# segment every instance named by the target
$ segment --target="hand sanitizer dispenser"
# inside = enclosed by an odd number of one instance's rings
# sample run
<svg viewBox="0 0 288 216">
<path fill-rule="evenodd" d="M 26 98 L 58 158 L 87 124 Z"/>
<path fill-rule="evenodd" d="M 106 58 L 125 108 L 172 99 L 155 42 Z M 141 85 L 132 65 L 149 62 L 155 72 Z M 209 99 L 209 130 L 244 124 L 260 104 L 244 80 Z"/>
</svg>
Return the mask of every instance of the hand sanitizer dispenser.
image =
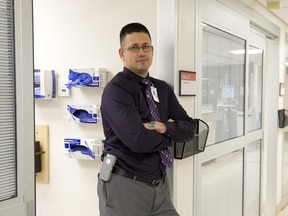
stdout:
<svg viewBox="0 0 288 216">
<path fill-rule="evenodd" d="M 34 70 L 34 97 L 38 99 L 47 99 L 56 98 L 56 75 L 54 70 L 36 70 L 38 69 Z"/>
</svg>

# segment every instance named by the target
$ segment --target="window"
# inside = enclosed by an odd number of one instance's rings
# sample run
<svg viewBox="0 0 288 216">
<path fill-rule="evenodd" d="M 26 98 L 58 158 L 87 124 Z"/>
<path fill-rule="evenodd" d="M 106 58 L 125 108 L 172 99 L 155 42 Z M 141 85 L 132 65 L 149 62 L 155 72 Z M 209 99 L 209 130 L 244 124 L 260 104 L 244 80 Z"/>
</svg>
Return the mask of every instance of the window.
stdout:
<svg viewBox="0 0 288 216">
<path fill-rule="evenodd" d="M 247 132 L 249 132 L 257 130 L 262 128 L 262 98 L 263 68 L 263 50 L 250 45 L 248 53 L 249 57 L 249 70 L 248 77 L 249 79 L 248 84 L 248 88 L 247 92 L 248 96 L 248 107 L 247 128 Z"/>
<path fill-rule="evenodd" d="M 209 124 L 211 133 L 209 134 L 208 145 L 220 142 L 244 135 L 244 104 L 245 64 L 245 40 L 215 28 L 206 24 L 203 24 L 203 68 L 202 72 L 203 76 L 202 83 L 202 118 Z"/>
<path fill-rule="evenodd" d="M 288 133 L 286 130 L 283 134 L 283 138 L 282 155 L 282 194 L 281 198 L 284 199 L 288 196 Z M 286 69 L 285 78 L 285 84 L 288 83 L 288 34 L 286 34 L 286 38 L 285 51 L 286 51 L 285 58 L 285 71 Z M 285 88 L 285 106 L 284 106 L 287 110 L 288 105 L 287 96 L 287 88 Z"/>
<path fill-rule="evenodd" d="M 247 144 L 246 164 L 246 171 L 245 175 L 246 181 L 245 205 L 246 213 L 247 216 L 254 216 L 259 215 L 260 211 L 260 197 L 261 191 L 260 193 L 261 181 L 261 140 L 257 140 Z"/>
<path fill-rule="evenodd" d="M 201 216 L 212 216 L 210 215 L 219 216 L 242 216 L 243 182 L 243 160 L 244 162 L 243 153 L 243 148 L 238 150 L 213 159 L 202 164 L 201 169 Z"/>
<path fill-rule="evenodd" d="M 0 120 L 1 118 L 0 125 L 0 201 L 12 198 L 16 196 L 16 139 L 15 126 L 16 122 L 15 117 L 15 86 L 14 79 L 15 81 L 14 64 L 14 36 L 13 29 L 14 31 L 13 22 L 13 0 L 0 0 Z"/>
</svg>

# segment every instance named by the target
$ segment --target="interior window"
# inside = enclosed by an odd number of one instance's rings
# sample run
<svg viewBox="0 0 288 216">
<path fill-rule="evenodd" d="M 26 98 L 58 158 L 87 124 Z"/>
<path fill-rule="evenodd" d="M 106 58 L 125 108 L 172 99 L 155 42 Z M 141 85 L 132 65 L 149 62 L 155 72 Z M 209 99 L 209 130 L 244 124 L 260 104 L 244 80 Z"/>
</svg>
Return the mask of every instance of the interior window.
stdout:
<svg viewBox="0 0 288 216">
<path fill-rule="evenodd" d="M 202 72 L 203 76 L 202 83 L 202 118 L 209 124 L 210 130 L 208 141 L 208 145 L 209 145 L 244 135 L 244 101 L 245 61 L 245 40 L 223 31 L 215 28 L 206 24 L 203 24 L 203 65 Z"/>
<path fill-rule="evenodd" d="M 249 52 L 248 50 L 249 60 L 249 73 L 248 77 L 249 77 L 247 93 L 248 95 L 248 107 L 247 128 L 247 132 L 249 132 L 263 128 L 262 127 L 262 94 L 263 72 L 263 50 L 253 46 L 249 46 Z"/>
<path fill-rule="evenodd" d="M 16 196 L 16 176 L 16 135 L 15 128 L 16 122 L 15 117 L 15 86 L 14 79 L 15 81 L 14 66 L 14 36 L 13 28 L 14 30 L 13 9 L 13 1 L 0 0 L 0 24 L 1 28 L 0 35 L 0 120 L 1 118 L 0 125 L 0 202 L 12 198 Z"/>
</svg>

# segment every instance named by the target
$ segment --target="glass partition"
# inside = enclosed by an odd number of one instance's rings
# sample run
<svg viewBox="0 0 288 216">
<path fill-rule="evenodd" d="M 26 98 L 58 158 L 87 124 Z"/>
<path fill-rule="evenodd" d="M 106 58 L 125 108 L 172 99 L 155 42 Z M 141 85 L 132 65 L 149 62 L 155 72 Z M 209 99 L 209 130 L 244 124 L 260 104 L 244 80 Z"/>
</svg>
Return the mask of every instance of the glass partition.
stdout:
<svg viewBox="0 0 288 216">
<path fill-rule="evenodd" d="M 282 199 L 283 199 L 288 196 L 288 132 L 285 132 L 284 136 L 284 140 L 282 150 Z"/>
<path fill-rule="evenodd" d="M 214 159 L 204 163 L 202 163 L 201 172 L 201 216 L 232 216 L 242 216 L 242 201 L 243 197 L 242 193 L 243 189 L 243 148 L 220 157 Z"/>
<path fill-rule="evenodd" d="M 247 132 L 249 132 L 263 128 L 262 127 L 262 94 L 263 72 L 263 50 L 257 48 L 253 46 L 249 46 L 249 50 L 248 52 L 249 58 L 248 87 L 247 93 L 248 95 L 248 113 L 247 120 Z"/>
<path fill-rule="evenodd" d="M 245 40 L 223 31 L 215 28 L 206 24 L 203 24 L 203 52 L 202 85 L 202 118 L 209 124 L 210 132 L 207 145 L 209 145 L 244 135 L 244 96 L 245 66 Z"/>
<path fill-rule="evenodd" d="M 287 129 L 284 130 L 286 130 L 283 135 L 282 150 L 282 200 L 284 200 L 284 205 L 288 205 L 288 134 Z M 285 83 L 287 86 L 288 80 L 288 34 L 286 34 L 285 53 L 286 56 L 285 61 L 285 71 L 286 69 L 285 78 Z M 288 92 L 288 88 L 285 88 L 285 103 L 284 108 L 287 109 L 288 109 L 288 102 L 287 98 Z"/>
<path fill-rule="evenodd" d="M 246 216 L 255 216 L 260 215 L 260 182 L 261 166 L 260 168 L 261 162 L 261 142 L 260 140 L 247 144 L 246 165 L 246 178 L 245 176 L 246 182 L 245 196 L 246 210 Z"/>
</svg>

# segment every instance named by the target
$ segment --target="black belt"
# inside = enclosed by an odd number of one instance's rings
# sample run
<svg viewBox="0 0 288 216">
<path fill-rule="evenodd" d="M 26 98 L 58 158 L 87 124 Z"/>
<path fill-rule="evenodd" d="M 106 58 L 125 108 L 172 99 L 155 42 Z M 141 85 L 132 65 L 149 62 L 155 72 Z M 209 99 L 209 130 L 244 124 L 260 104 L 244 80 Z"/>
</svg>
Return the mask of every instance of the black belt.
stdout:
<svg viewBox="0 0 288 216">
<path fill-rule="evenodd" d="M 158 183 L 163 179 L 155 180 L 151 180 L 138 176 L 137 176 L 126 171 L 118 167 L 114 167 L 113 172 L 114 173 L 118 175 L 120 175 L 124 177 L 129 178 L 133 180 L 142 182 L 154 186 L 158 185 Z"/>
</svg>

